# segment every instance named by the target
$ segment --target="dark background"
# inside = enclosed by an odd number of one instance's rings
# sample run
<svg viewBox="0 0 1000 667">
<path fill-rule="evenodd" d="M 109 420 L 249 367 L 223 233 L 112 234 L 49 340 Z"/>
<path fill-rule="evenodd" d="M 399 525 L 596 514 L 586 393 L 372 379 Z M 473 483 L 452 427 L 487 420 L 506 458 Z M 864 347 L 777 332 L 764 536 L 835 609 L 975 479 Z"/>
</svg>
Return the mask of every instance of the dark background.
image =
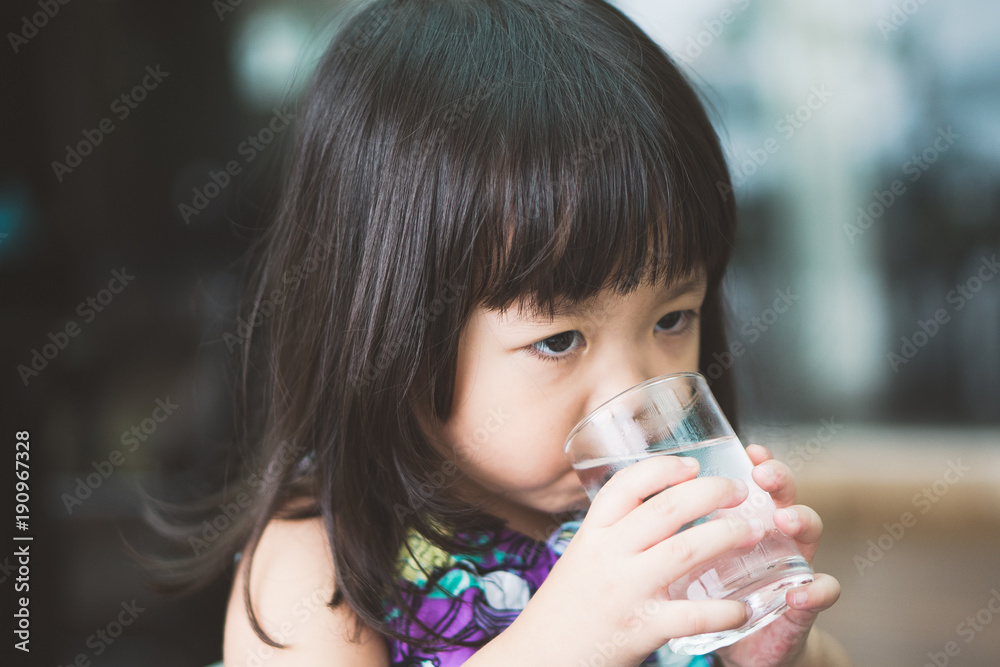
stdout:
<svg viewBox="0 0 1000 667">
<path fill-rule="evenodd" d="M 196 497 L 210 489 L 233 432 L 230 398 L 232 351 L 222 337 L 233 332 L 244 251 L 273 206 L 285 135 L 280 133 L 249 162 L 239 148 L 295 102 L 294 75 L 301 77 L 324 40 L 335 2 L 244 2 L 220 14 L 212 2 L 53 2 L 45 5 L 59 10 L 14 50 L 9 33 L 25 33 L 24 20 L 43 11 L 37 2 L 5 2 L 0 9 L 2 80 L 0 171 L 0 314 L 3 438 L 10 448 L 2 467 L 10 480 L 15 431 L 31 433 L 31 657 L 39 664 L 69 664 L 81 652 L 98 665 L 203 665 L 219 659 L 228 580 L 181 600 L 157 596 L 146 585 L 146 574 L 124 553 L 123 540 L 148 549 L 158 544 L 143 526 L 137 487 L 174 502 Z M 830 417 L 893 428 L 925 424 L 947 429 L 976 426 L 1000 444 L 1000 280 L 985 283 L 964 313 L 956 313 L 911 361 L 894 372 L 885 357 L 947 301 L 947 292 L 972 277 L 981 259 L 1000 251 L 1000 179 L 996 101 L 1000 96 L 1000 58 L 994 49 L 976 61 L 943 62 L 924 56 L 923 43 L 939 23 L 932 11 L 962 14 L 956 5 L 920 10 L 886 40 L 873 17 L 843 30 L 860 38 L 831 46 L 807 40 L 774 46 L 786 4 L 751 4 L 689 65 L 715 106 L 726 146 L 737 163 L 775 131 L 773 122 L 803 102 L 809 86 L 767 96 L 813 62 L 821 80 L 828 62 L 809 58 L 827 47 L 839 56 L 843 70 L 876 52 L 894 67 L 883 82 L 858 81 L 854 96 L 837 81 L 835 98 L 738 191 L 742 215 L 741 239 L 730 280 L 735 331 L 766 311 L 778 289 L 791 288 L 803 299 L 735 364 L 745 391 L 746 423 L 758 431 Z M 908 156 L 924 150 L 939 128 L 954 124 L 963 137 L 847 250 L 844 227 L 899 175 Z M 673 1 L 662 5 L 684 17 L 671 26 L 666 46 L 680 50 L 731 3 L 716 3 L 695 17 Z M 852 104 L 868 105 L 865 118 L 909 119 L 886 149 L 858 135 L 887 136 L 850 123 Z M 87 639 L 133 601 L 145 610 L 100 656 Z M 243 171 L 189 221 L 179 211 L 234 159 Z M 71 172 L 57 176 L 52 167 L 106 118 L 115 126 Z M 142 81 L 149 67 L 168 73 L 124 119 L 110 105 Z M 124 461 L 86 497 L 67 508 L 66 497 L 117 449 Z M 0 581 L 7 624 L 14 607 L 14 578 L 2 547 Z M 54 340 L 65 345 L 25 382 L 18 369 Z M 963 42 L 963 25 L 975 35 L 979 4 L 972 2 L 942 50 Z M 120 293 L 102 292 L 121 270 L 134 277 Z M 159 400 L 178 406 L 161 424 L 150 420 Z M 146 423 L 145 439 L 130 452 L 122 437 Z M 13 482 L 3 482 L 3 510 L 12 517 Z M 894 88 L 902 106 L 865 95 Z M 80 303 L 110 297 L 92 316 Z M 762 70 L 744 56 L 749 51 L 770 64 Z M 80 333 L 60 338 L 72 321 Z M 655 14 L 650 3 L 626 4 Z M 835 28 L 812 25 L 817 36 Z"/>
<path fill-rule="evenodd" d="M 123 537 L 140 547 L 155 545 L 142 527 L 137 484 L 166 499 L 181 501 L 209 488 L 218 454 L 232 432 L 227 365 L 232 359 L 220 336 L 232 327 L 241 256 L 268 200 L 281 138 L 266 149 L 205 209 L 185 223 L 178 211 L 226 160 L 237 158 L 237 146 L 266 125 L 271 114 L 251 110 L 237 100 L 228 54 L 235 20 L 220 20 L 209 2 L 75 2 L 65 5 L 15 54 L 5 38 L 2 169 L 0 179 L 4 238 L 0 242 L 4 368 L 3 436 L 12 451 L 15 430 L 31 432 L 31 568 L 32 656 L 41 664 L 68 664 L 80 653 L 101 665 L 203 665 L 219 658 L 228 581 L 180 601 L 157 596 L 145 585 L 146 575 L 123 551 Z M 26 386 L 15 366 L 31 364 L 32 349 L 40 350 L 72 320 L 81 330 Z M 107 117 L 115 127 L 78 166 L 58 180 L 50 163 L 66 161 L 66 146 L 79 143 Z M 63 498 L 116 448 L 125 460 L 90 496 L 68 508 Z M 168 73 L 123 120 L 111 102 L 144 80 L 147 65 Z M 179 407 L 132 452 L 122 443 L 123 434 L 152 416 L 158 399 Z M 123 601 L 145 609 L 110 646 L 88 638 L 117 618 Z M 20 29 L 22 17 L 40 11 L 35 3 L 4 3 L 0 16 L 2 30 Z M 117 269 L 135 278 L 108 303 L 76 310 L 88 298 L 100 299 Z M 13 611 L 13 576 L 2 581 L 4 609 Z M 14 487 L 5 482 L 4 509 Z"/>
</svg>

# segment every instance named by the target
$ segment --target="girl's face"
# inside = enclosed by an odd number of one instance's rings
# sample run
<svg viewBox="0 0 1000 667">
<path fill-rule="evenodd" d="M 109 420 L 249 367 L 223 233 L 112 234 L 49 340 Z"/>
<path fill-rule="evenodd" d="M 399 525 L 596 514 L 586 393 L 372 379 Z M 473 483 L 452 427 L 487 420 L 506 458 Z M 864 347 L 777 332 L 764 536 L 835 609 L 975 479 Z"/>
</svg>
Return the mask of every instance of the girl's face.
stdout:
<svg viewBox="0 0 1000 667">
<path fill-rule="evenodd" d="M 470 477 L 464 491 L 486 502 L 487 511 L 506 520 L 511 528 L 536 537 L 547 534 L 553 526 L 552 514 L 587 507 L 587 496 L 562 447 L 571 429 L 600 404 L 634 385 L 662 374 L 697 370 L 699 351 L 699 314 L 706 293 L 703 273 L 668 287 L 643 285 L 624 297 L 603 290 L 592 299 L 556 312 L 555 318 L 518 312 L 517 303 L 504 314 L 479 308 L 473 312 L 460 338 L 453 414 L 431 438 Z"/>
</svg>

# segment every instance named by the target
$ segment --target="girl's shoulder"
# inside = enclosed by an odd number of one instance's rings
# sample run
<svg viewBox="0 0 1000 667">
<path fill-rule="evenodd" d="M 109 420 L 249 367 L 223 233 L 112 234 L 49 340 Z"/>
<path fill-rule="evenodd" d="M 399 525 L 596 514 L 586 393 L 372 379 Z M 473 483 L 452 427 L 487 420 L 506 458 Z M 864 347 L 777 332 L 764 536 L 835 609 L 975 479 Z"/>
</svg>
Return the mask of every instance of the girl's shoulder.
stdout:
<svg viewBox="0 0 1000 667">
<path fill-rule="evenodd" d="M 356 617 L 345 602 L 332 610 L 328 605 L 334 590 L 336 574 L 327 534 L 322 517 L 293 520 L 272 519 L 265 529 L 253 557 L 250 579 L 250 596 L 255 614 L 262 628 L 272 639 L 289 647 L 276 650 L 263 642 L 254 631 L 247 613 L 245 596 L 246 558 L 240 558 L 230 597 L 225 624 L 224 657 L 226 666 L 265 663 L 274 667 L 285 665 L 325 665 L 346 664 L 389 665 L 387 647 L 382 637 L 364 626 L 358 643 L 350 642 Z"/>
</svg>

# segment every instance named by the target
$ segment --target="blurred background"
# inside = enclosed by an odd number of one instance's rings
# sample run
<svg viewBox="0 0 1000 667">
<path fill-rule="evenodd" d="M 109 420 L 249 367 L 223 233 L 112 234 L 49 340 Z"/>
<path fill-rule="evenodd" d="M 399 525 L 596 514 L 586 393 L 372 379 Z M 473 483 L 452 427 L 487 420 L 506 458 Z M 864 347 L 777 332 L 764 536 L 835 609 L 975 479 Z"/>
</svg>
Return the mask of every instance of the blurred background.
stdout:
<svg viewBox="0 0 1000 667">
<path fill-rule="evenodd" d="M 616 3 L 666 48 L 701 87 L 729 156 L 741 218 L 740 237 L 728 281 L 735 348 L 704 373 L 734 372 L 740 385 L 743 439 L 768 445 L 795 470 L 802 500 L 819 510 L 827 529 L 815 567 L 839 577 L 845 595 L 819 622 L 842 640 L 858 665 L 994 665 L 1000 652 L 1000 625 L 991 624 L 1000 606 L 1000 278 L 1000 6 L 985 0 L 927 1 L 621 0 Z M 0 333 L 3 337 L 3 433 L 12 453 L 3 463 L 12 474 L 15 433 L 30 432 L 32 659 L 40 664 L 191 665 L 218 661 L 228 580 L 180 600 L 155 595 L 121 545 L 156 546 L 142 526 L 137 487 L 171 501 L 196 497 L 208 489 L 233 433 L 230 366 L 241 347 L 232 343 L 243 258 L 252 234 L 270 216 L 296 97 L 339 19 L 336 0 L 226 0 L 155 2 L 3 2 L 3 141 L 0 153 Z M 8 615 L 14 612 L 17 571 L 13 545 L 0 550 L 0 587 Z M 14 516 L 13 483 L 2 507 Z"/>
</svg>

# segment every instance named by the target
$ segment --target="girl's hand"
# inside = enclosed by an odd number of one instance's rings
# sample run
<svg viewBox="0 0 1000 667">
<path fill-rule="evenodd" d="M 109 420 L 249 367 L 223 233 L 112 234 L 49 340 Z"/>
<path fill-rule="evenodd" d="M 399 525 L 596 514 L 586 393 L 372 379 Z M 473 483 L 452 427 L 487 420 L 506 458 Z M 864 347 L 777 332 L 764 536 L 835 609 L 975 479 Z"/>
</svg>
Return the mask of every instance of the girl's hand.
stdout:
<svg viewBox="0 0 1000 667">
<path fill-rule="evenodd" d="M 818 614 L 835 603 L 840 596 L 840 585 L 836 579 L 826 574 L 816 574 L 813 583 L 789 590 L 786 594 L 786 600 L 790 608 L 779 618 L 755 633 L 716 652 L 728 667 L 782 667 L 803 664 L 849 664 L 840 662 L 842 651 L 831 639 L 828 654 L 811 647 L 806 651 L 811 628 Z M 773 520 L 780 531 L 794 539 L 803 556 L 811 564 L 818 547 L 823 528 L 821 519 L 814 510 L 802 505 L 794 505 L 796 491 L 789 466 L 773 459 L 769 450 L 759 445 L 748 445 L 746 450 L 755 467 L 752 474 L 755 482 L 765 491 L 771 494 L 778 509 Z M 817 639 L 813 631 L 814 639 L 809 644 L 817 644 Z"/>
<path fill-rule="evenodd" d="M 735 507 L 749 495 L 744 482 L 715 477 L 697 478 L 698 462 L 686 457 L 653 456 L 617 472 L 596 496 L 581 526 L 545 580 L 510 627 L 481 650 L 466 664 L 600 664 L 609 667 L 634 667 L 672 638 L 736 628 L 746 622 L 747 610 L 741 602 L 717 600 L 670 601 L 667 586 L 697 566 L 729 550 L 754 545 L 763 537 L 763 525 L 754 528 L 740 517 L 704 522 L 675 535 L 681 526 L 717 509 Z"/>
</svg>

